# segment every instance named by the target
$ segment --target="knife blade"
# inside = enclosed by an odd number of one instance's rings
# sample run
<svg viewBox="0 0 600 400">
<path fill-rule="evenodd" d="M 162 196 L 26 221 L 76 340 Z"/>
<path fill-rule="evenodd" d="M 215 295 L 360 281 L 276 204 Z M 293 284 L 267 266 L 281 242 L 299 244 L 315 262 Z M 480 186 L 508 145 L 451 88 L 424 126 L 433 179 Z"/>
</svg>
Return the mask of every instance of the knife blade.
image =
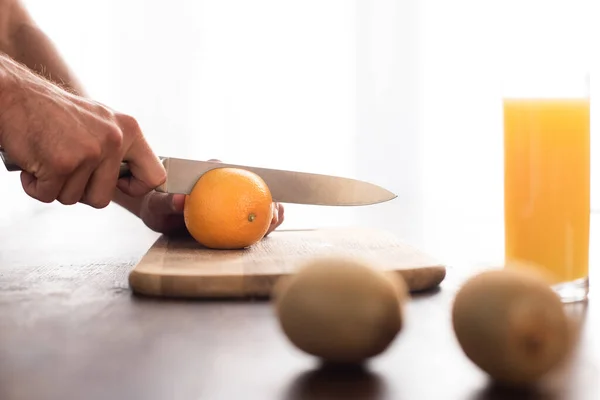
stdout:
<svg viewBox="0 0 600 400">
<path fill-rule="evenodd" d="M 263 179 L 268 186 L 275 202 L 311 205 L 338 206 L 356 206 L 377 204 L 395 199 L 397 195 L 382 187 L 365 181 L 344 177 L 320 174 L 259 167 L 209 161 L 204 161 L 170 157 L 159 157 L 167 173 L 166 182 L 154 189 L 159 192 L 170 193 L 189 194 L 197 181 L 203 174 L 213 169 L 228 167 L 243 169 L 255 173 Z M 20 169 L 1 148 L 0 155 L 8 171 L 16 171 Z M 122 162 L 119 177 L 126 177 L 130 175 L 128 163 Z"/>
<path fill-rule="evenodd" d="M 169 157 L 163 157 L 162 161 L 167 173 L 167 178 L 164 184 L 155 190 L 172 193 L 189 193 L 199 178 L 208 171 L 217 168 L 230 167 L 243 169 L 255 173 L 263 179 L 270 189 L 274 201 L 284 203 L 308 204 L 313 205 L 367 205 L 379 203 L 391 200 L 397 197 L 395 194 L 377 185 L 363 181 L 344 177 L 302 172 L 207 161 L 201 161 Z"/>
</svg>

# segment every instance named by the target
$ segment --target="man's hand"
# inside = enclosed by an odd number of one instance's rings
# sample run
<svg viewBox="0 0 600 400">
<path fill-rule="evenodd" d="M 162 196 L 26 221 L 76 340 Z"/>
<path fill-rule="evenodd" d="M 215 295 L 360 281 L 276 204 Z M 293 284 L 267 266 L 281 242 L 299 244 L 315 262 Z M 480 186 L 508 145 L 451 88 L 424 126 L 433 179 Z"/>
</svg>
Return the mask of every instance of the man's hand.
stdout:
<svg viewBox="0 0 600 400">
<path fill-rule="evenodd" d="M 139 211 L 139 216 L 146 225 L 154 231 L 169 235 L 187 234 L 187 230 L 185 224 L 183 216 L 183 211 L 185 199 L 185 195 L 177 194 L 168 194 L 153 191 L 147 194 L 142 201 Z M 282 224 L 284 220 L 284 208 L 282 204 L 274 203 L 273 214 L 270 227 L 265 236 L 269 234 Z M 212 159 L 208 161 L 220 162 L 220 160 Z"/>
<path fill-rule="evenodd" d="M 127 115 L 117 113 L 99 103 L 66 91 L 19 65 L 8 57 L 0 55 L 0 144 L 24 171 L 20 177 L 26 194 L 42 202 L 58 201 L 64 204 L 84 203 L 96 208 L 102 208 L 108 205 L 113 198 L 116 187 L 129 196 L 142 196 L 163 183 L 166 177 L 165 170 L 146 142 L 135 119 Z M 119 164 L 124 160 L 128 161 L 133 177 L 118 181 Z"/>
<path fill-rule="evenodd" d="M 140 217 L 145 224 L 154 231 L 168 235 L 176 235 L 187 234 L 183 214 L 183 210 L 185 199 L 185 195 L 175 194 L 168 194 L 153 191 L 145 196 L 140 209 Z M 265 236 L 269 234 L 282 224 L 284 220 L 284 208 L 282 204 L 275 203 L 273 208 L 274 210 L 270 226 Z"/>
<path fill-rule="evenodd" d="M 134 120 L 127 116 L 117 114 L 103 106 L 83 98 L 87 96 L 83 87 L 75 77 L 47 35 L 40 29 L 27 11 L 23 2 L 18 0 L 0 0 L 0 143 L 12 158 L 16 158 L 21 167 L 27 164 L 36 164 L 25 169 L 30 172 L 22 175 L 24 184 L 35 195 L 40 181 L 41 163 L 34 163 L 24 155 L 24 148 L 32 148 L 38 153 L 43 149 L 41 141 L 36 142 L 36 136 L 41 138 L 42 132 L 50 133 L 47 139 L 52 147 L 62 150 L 63 157 L 56 157 L 61 153 L 45 154 L 53 164 L 69 161 L 72 169 L 74 164 L 81 166 L 74 169 L 77 173 L 59 175 L 54 181 L 72 182 L 85 181 L 86 170 L 93 170 L 82 196 L 83 201 L 101 206 L 114 193 L 113 201 L 142 219 L 149 228 L 166 234 L 186 232 L 182 214 L 184 197 L 179 195 L 169 195 L 152 191 L 142 197 L 130 196 L 145 192 L 163 182 L 165 176 L 162 166 L 153 158 Z M 89 188 L 94 181 L 97 188 L 103 181 L 116 181 L 116 152 L 124 153 L 123 159 L 135 163 L 137 168 L 133 172 L 136 179 L 118 185 L 123 191 L 106 184 L 107 191 L 96 189 L 91 193 L 101 192 L 101 199 L 91 200 Z M 93 159 L 98 159 L 97 151 L 99 143 L 108 143 L 101 149 L 110 148 L 110 136 L 114 139 L 112 154 L 102 150 L 100 157 L 103 161 L 81 162 L 86 147 L 77 149 L 69 144 L 76 132 L 86 138 L 82 143 L 96 143 Z M 33 94 L 28 103 L 17 103 L 18 96 L 8 94 L 7 88 L 16 82 L 27 87 Z M 72 183 L 68 187 L 72 188 L 78 186 L 77 190 L 64 191 L 64 184 L 55 197 L 50 195 L 69 205 L 78 194 L 66 194 L 81 191 L 81 184 Z M 15 60 L 49 80 L 67 89 L 70 93 L 52 86 L 35 75 L 21 75 L 23 68 L 16 74 L 17 65 L 11 59 Z M 282 224 L 284 217 L 283 205 L 278 204 L 274 209 L 274 214 L 268 234 Z M 43 125 L 47 117 L 56 118 L 56 126 L 67 135 L 56 143 L 48 139 L 56 136 L 58 129 L 51 129 L 51 124 Z M 20 129 L 16 129 L 18 121 L 8 119 L 8 106 L 20 108 Z M 11 145 L 5 137 L 14 136 L 16 132 L 30 132 L 17 139 L 10 139 Z M 95 132 L 104 131 L 102 127 L 111 132 L 96 136 Z M 59 184 L 55 183 L 51 192 L 56 192 Z M 13 78 L 12 84 L 4 83 L 8 78 Z M 83 129 L 89 123 L 94 129 Z M 149 165 L 146 170 L 144 175 L 144 165 Z M 80 161 L 73 162 L 73 156 Z M 109 177 L 104 179 L 97 179 L 101 176 Z"/>
</svg>

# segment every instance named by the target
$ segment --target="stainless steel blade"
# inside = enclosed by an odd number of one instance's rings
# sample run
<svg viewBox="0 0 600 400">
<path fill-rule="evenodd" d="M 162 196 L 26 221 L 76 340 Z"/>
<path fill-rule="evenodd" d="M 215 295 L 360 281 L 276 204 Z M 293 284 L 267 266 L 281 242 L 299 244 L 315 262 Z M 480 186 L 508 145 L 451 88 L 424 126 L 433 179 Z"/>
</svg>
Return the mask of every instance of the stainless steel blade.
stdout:
<svg viewBox="0 0 600 400">
<path fill-rule="evenodd" d="M 163 192 L 188 194 L 201 176 L 206 172 L 215 168 L 230 167 L 244 169 L 255 173 L 261 177 L 269 187 L 274 201 L 284 203 L 338 206 L 352 206 L 376 204 L 394 199 L 397 195 L 377 185 L 364 181 L 348 178 L 319 174 L 299 172 L 206 161 L 200 161 L 166 157 L 161 160 L 167 171 L 167 181 L 155 190 Z"/>
</svg>

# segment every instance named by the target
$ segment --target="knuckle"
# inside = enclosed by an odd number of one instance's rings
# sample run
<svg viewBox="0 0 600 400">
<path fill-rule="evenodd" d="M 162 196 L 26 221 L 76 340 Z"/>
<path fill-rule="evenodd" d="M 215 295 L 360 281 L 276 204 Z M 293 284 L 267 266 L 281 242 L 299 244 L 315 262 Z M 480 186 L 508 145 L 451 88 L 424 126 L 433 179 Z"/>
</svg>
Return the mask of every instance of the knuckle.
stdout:
<svg viewBox="0 0 600 400">
<path fill-rule="evenodd" d="M 67 155 L 63 154 L 64 155 L 57 155 L 50 161 L 50 165 L 52 169 L 56 174 L 61 175 L 67 175 L 73 172 L 77 167 L 79 163 L 76 157 L 71 155 Z"/>
<path fill-rule="evenodd" d="M 103 152 L 101 146 L 97 145 L 98 144 L 94 144 L 85 147 L 81 154 L 83 154 L 84 159 L 89 162 L 93 163 L 97 163 L 102 157 Z"/>
<path fill-rule="evenodd" d="M 41 202 L 46 203 L 51 203 L 56 199 L 51 196 L 47 194 L 36 194 L 38 195 L 34 195 L 30 196 Z"/>
<path fill-rule="evenodd" d="M 65 205 L 73 205 L 77 203 L 78 201 L 78 199 L 76 199 L 72 196 L 59 196 L 57 200 L 62 204 Z"/>
<path fill-rule="evenodd" d="M 108 120 L 113 120 L 115 116 L 115 113 L 109 108 L 99 103 L 95 103 L 95 111 L 97 115 L 103 119 Z"/>
<path fill-rule="evenodd" d="M 52 203 L 52 202 L 57 199 L 48 192 L 40 191 L 35 191 L 27 190 L 26 188 L 26 193 L 32 198 L 44 203 Z"/>
<path fill-rule="evenodd" d="M 106 198 L 107 197 L 92 196 L 86 200 L 86 204 L 96 209 L 101 209 L 107 207 L 110 203 L 110 199 Z"/>
<path fill-rule="evenodd" d="M 57 182 L 52 183 L 52 180 L 48 178 L 50 175 L 47 169 L 43 170 L 42 177 L 32 175 L 26 172 L 21 172 L 21 184 L 24 191 L 28 196 L 38 201 L 45 203 L 52 203 L 56 198 L 58 186 Z"/>
<path fill-rule="evenodd" d="M 125 114 L 117 114 L 117 119 L 119 124 L 124 132 L 130 135 L 138 136 L 141 132 L 140 126 L 137 120 L 133 116 Z"/>
<path fill-rule="evenodd" d="M 123 135 L 121 129 L 117 125 L 111 124 L 107 129 L 104 134 L 103 139 L 103 146 L 109 150 L 113 150 L 121 148 L 123 143 Z"/>
</svg>

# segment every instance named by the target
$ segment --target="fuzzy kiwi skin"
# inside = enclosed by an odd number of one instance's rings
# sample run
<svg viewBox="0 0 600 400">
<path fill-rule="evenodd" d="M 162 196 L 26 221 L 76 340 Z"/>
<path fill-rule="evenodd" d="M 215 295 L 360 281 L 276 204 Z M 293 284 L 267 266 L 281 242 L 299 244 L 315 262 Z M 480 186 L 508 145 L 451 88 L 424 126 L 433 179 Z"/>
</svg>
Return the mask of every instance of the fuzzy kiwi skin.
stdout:
<svg viewBox="0 0 600 400">
<path fill-rule="evenodd" d="M 372 267 L 367 261 L 340 257 L 331 256 L 316 258 L 301 266 L 295 274 L 279 281 L 274 290 L 275 309 L 280 326 L 286 336 L 297 348 L 326 362 L 336 364 L 358 364 L 385 351 L 393 341 L 401 330 L 403 325 L 403 307 L 409 296 L 406 284 L 399 274 L 382 271 Z"/>
<path fill-rule="evenodd" d="M 521 386 L 533 384 L 564 361 L 571 347 L 569 322 L 560 299 L 543 276 L 532 269 L 509 268 L 483 272 L 469 279 L 456 294 L 452 309 L 452 321 L 455 335 L 466 356 L 496 382 L 510 386 Z"/>
</svg>

